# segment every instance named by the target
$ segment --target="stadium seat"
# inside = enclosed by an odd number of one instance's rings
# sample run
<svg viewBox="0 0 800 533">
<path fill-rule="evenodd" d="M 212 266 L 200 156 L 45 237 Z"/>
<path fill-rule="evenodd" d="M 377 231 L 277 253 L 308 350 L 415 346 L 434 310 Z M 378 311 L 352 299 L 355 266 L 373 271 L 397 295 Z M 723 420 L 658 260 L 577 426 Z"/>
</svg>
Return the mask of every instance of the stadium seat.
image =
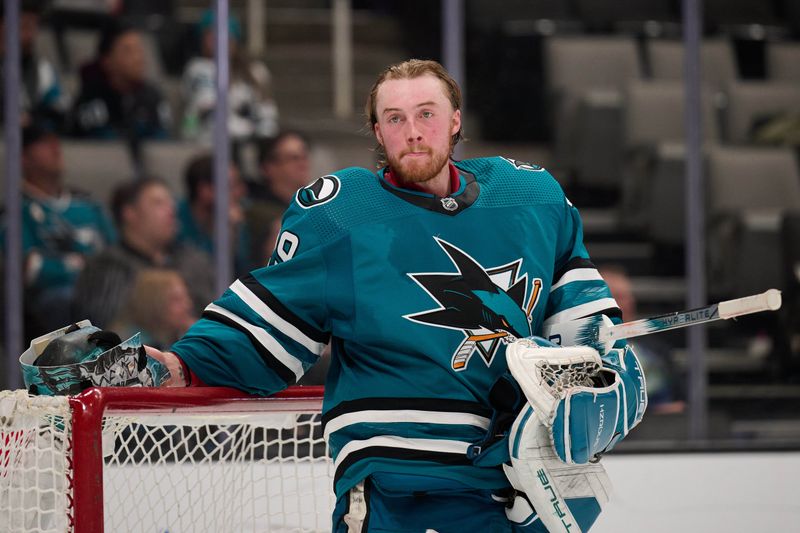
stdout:
<svg viewBox="0 0 800 533">
<path fill-rule="evenodd" d="M 653 145 L 665 141 L 679 141 L 685 138 L 684 110 L 685 106 L 685 88 L 683 82 L 671 81 L 633 81 L 626 87 L 625 126 L 625 147 L 634 148 Z M 704 88 L 702 95 L 703 131 L 705 140 L 715 140 L 719 138 L 719 132 L 714 105 L 710 88 Z"/>
<path fill-rule="evenodd" d="M 703 0 L 703 14 L 708 23 L 716 27 L 731 24 L 751 23 L 756 24 L 775 24 L 779 22 L 772 2 L 761 0 Z"/>
<path fill-rule="evenodd" d="M 733 48 L 729 40 L 724 38 L 705 39 L 701 46 L 701 54 L 702 76 L 703 82 L 721 90 L 727 83 L 738 78 L 738 73 Z M 682 41 L 674 40 L 651 39 L 647 41 L 645 57 L 652 78 L 660 80 L 682 80 L 684 76 L 684 47 Z"/>
<path fill-rule="evenodd" d="M 743 295 L 760 292 L 770 287 L 780 287 L 782 283 L 782 250 L 780 242 L 781 221 L 786 213 L 800 209 L 800 177 L 796 155 L 791 148 L 715 147 L 709 150 L 707 240 L 709 255 L 709 291 L 716 294 Z"/>
<path fill-rule="evenodd" d="M 572 15 L 568 3 L 558 0 L 515 0 L 503 3 L 503 8 L 499 10 L 495 0 L 472 0 L 464 3 L 465 18 L 470 34 L 467 44 L 467 54 L 472 58 L 467 74 L 470 99 L 481 104 L 471 108 L 480 118 L 479 126 L 481 137 L 486 140 L 516 140 L 530 142 L 550 142 L 552 138 L 552 127 L 548 118 L 546 95 L 543 42 L 548 36 L 583 32 L 583 24 Z M 519 119 L 511 122 L 505 119 L 512 114 Z"/>
<path fill-rule="evenodd" d="M 750 39 L 763 39 L 767 36 L 784 36 L 789 32 L 777 15 L 773 2 L 761 0 L 703 0 L 703 16 L 706 28 L 711 31 L 722 32 L 735 37 Z"/>
<path fill-rule="evenodd" d="M 503 9 L 498 9 L 497 2 L 493 0 L 472 0 L 464 4 L 466 17 L 472 27 L 485 31 L 496 31 L 500 25 L 510 20 L 537 20 L 546 19 L 554 21 L 565 21 L 573 18 L 567 3 L 560 0 L 511 0 L 503 3 Z"/>
<path fill-rule="evenodd" d="M 619 187 L 622 94 L 622 90 L 629 81 L 643 77 L 634 38 L 621 36 L 583 37 L 555 36 L 545 41 L 545 62 L 549 94 L 554 114 L 556 161 L 574 171 L 579 186 L 614 188 Z"/>
<path fill-rule="evenodd" d="M 787 148 L 726 147 L 720 146 L 712 149 L 710 153 L 710 206 L 712 215 L 721 212 L 729 212 L 734 213 L 741 210 L 787 209 L 800 207 L 800 177 L 794 152 Z"/>
<path fill-rule="evenodd" d="M 96 200 L 108 206 L 113 189 L 119 184 L 134 177 L 135 171 L 128 146 L 120 141 L 87 141 L 62 139 L 62 150 L 64 161 L 65 183 L 87 192 Z"/>
<path fill-rule="evenodd" d="M 776 42 L 767 44 L 767 75 L 770 80 L 800 83 L 800 43 L 794 42 Z"/>
<path fill-rule="evenodd" d="M 129 149 L 124 143 L 115 141 L 79 141 L 62 138 L 61 142 L 64 165 L 64 181 L 69 187 L 89 193 L 91 197 L 107 206 L 113 189 L 117 184 L 134 176 L 134 169 Z M 0 168 L 4 168 L 5 162 L 5 145 L 0 142 Z M 0 203 L 4 202 L 5 187 L 1 187 L 0 192 Z"/>
<path fill-rule="evenodd" d="M 629 33 L 646 34 L 652 36 L 667 33 L 672 34 L 677 27 L 678 17 L 670 0 L 575 0 L 575 9 L 578 16 L 591 30 L 608 31 L 617 31 Z"/>
<path fill-rule="evenodd" d="M 653 243 L 665 250 L 682 250 L 686 240 L 686 143 L 681 142 L 664 142 L 657 145 L 653 154 L 647 182 L 648 186 L 644 187 L 643 198 L 644 221 L 646 234 Z"/>
<path fill-rule="evenodd" d="M 184 173 L 189 161 L 197 155 L 211 151 L 211 147 L 203 145 L 193 141 L 154 141 L 145 143 L 143 147 L 144 167 L 146 173 L 162 178 L 168 182 L 174 193 L 180 196 L 185 195 Z"/>
<path fill-rule="evenodd" d="M 728 143 L 743 144 L 753 142 L 754 128 L 758 126 L 760 122 L 791 112 L 800 112 L 800 87 L 797 83 L 763 82 L 731 82 L 727 88 L 728 102 L 725 115 L 725 138 Z"/>
<path fill-rule="evenodd" d="M 683 242 L 684 228 L 685 109 L 685 89 L 681 81 L 637 81 L 629 84 L 626 91 L 626 102 L 624 114 L 624 131 L 625 153 L 623 197 L 623 226 L 631 230 L 645 231 L 650 239 L 661 244 L 679 244 Z M 720 139 L 712 91 L 706 87 L 702 94 L 703 137 L 706 143 L 715 143 Z"/>
</svg>

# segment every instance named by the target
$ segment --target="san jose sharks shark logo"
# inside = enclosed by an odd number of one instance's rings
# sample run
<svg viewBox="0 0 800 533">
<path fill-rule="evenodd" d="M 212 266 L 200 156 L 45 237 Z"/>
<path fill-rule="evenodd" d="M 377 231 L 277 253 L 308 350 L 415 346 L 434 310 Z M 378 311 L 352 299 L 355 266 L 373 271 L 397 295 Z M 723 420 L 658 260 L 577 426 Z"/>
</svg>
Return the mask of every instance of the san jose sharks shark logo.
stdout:
<svg viewBox="0 0 800 533">
<path fill-rule="evenodd" d="M 527 273 L 520 276 L 522 259 L 497 267 L 485 268 L 463 250 L 441 239 L 433 237 L 455 266 L 457 272 L 413 273 L 408 274 L 440 307 L 422 312 L 403 316 L 408 320 L 432 326 L 463 331 L 464 339 L 454 351 L 451 360 L 451 368 L 458 372 L 466 369 L 473 354 L 477 352 L 489 367 L 501 342 L 508 342 L 531 335 L 531 314 L 538 301 L 542 283 L 540 278 L 533 279 L 529 294 Z"/>
</svg>

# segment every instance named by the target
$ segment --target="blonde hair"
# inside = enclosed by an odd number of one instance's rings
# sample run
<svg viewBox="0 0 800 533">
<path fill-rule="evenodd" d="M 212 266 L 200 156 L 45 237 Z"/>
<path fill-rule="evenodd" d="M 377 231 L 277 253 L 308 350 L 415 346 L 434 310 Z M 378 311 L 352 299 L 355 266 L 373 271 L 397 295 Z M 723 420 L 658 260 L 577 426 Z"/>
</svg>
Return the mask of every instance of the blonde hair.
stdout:
<svg viewBox="0 0 800 533">
<path fill-rule="evenodd" d="M 177 271 L 163 268 L 145 268 L 137 273 L 135 279 L 129 292 L 127 300 L 115 322 L 115 327 L 122 329 L 127 325 L 135 325 L 141 328 L 157 340 L 167 343 L 171 343 L 178 339 L 183 332 L 169 331 L 169 327 L 164 323 L 164 311 L 168 303 L 170 288 L 178 284 L 186 286 L 184 279 Z"/>
<path fill-rule="evenodd" d="M 460 110 L 462 105 L 462 97 L 461 90 L 458 84 L 449 74 L 442 65 L 435 61 L 429 60 L 410 59 L 406 61 L 389 66 L 378 76 L 367 98 L 365 109 L 369 129 L 374 132 L 374 127 L 378 120 L 376 105 L 378 91 L 382 83 L 387 80 L 414 79 L 429 74 L 439 79 L 444 85 L 446 95 L 454 110 Z M 452 137 L 451 150 L 464 138 L 461 127 Z M 379 143 L 376 148 L 382 164 L 385 164 L 386 155 L 382 147 Z"/>
</svg>

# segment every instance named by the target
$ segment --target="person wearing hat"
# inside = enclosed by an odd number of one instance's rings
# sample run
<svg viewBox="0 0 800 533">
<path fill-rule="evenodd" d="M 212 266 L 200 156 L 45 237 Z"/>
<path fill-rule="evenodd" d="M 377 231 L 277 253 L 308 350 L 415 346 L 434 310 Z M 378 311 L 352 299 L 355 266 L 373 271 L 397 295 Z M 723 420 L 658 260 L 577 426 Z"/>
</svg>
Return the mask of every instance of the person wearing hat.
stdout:
<svg viewBox="0 0 800 533">
<path fill-rule="evenodd" d="M 25 288 L 26 334 L 31 337 L 60 327 L 71 320 L 70 311 L 74 283 L 87 258 L 115 240 L 113 227 L 100 204 L 94 201 L 86 193 L 66 188 L 63 179 L 63 162 L 60 139 L 54 132 L 36 124 L 23 127 L 21 164 L 22 178 L 22 243 L 24 259 L 23 271 Z"/>
</svg>

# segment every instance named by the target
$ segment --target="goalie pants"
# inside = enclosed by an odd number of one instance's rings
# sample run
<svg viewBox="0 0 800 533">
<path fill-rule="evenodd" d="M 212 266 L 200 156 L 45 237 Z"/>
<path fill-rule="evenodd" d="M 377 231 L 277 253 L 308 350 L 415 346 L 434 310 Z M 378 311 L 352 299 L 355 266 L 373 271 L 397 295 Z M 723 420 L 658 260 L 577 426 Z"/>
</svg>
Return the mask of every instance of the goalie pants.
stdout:
<svg viewBox="0 0 800 533">
<path fill-rule="evenodd" d="M 507 498 L 499 496 L 491 490 L 471 490 L 429 493 L 419 492 L 407 494 L 389 493 L 377 486 L 372 478 L 367 478 L 337 500 L 333 515 L 333 533 L 517 533 L 546 532 L 538 519 L 526 528 L 513 524 L 507 518 L 505 512 Z"/>
</svg>

